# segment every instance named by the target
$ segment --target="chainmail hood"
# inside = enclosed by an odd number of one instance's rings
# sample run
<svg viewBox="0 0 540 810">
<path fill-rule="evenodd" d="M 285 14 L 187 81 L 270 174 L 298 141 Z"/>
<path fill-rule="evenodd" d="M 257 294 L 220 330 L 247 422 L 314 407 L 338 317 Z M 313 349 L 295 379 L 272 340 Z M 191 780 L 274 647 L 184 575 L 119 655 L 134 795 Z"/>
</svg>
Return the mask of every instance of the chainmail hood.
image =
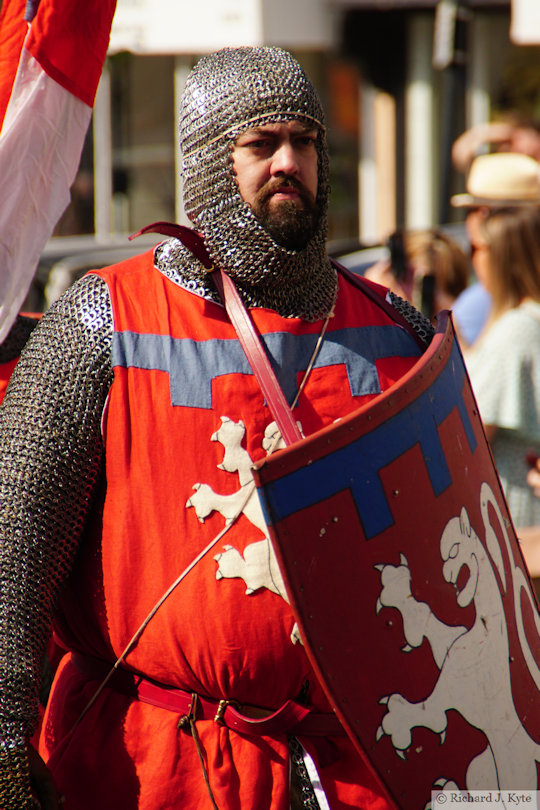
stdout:
<svg viewBox="0 0 540 810">
<path fill-rule="evenodd" d="M 275 47 L 244 48 L 224 49 L 201 59 L 188 78 L 184 94 L 180 122 L 180 141 L 183 157 L 184 202 L 187 213 L 196 229 L 202 233 L 213 261 L 233 277 L 247 305 L 272 307 L 285 317 L 302 317 L 313 321 L 328 314 L 333 307 L 337 288 L 336 274 L 329 261 L 325 248 L 329 189 L 329 173 L 323 111 L 316 92 L 297 61 L 287 52 Z M 265 123 L 303 120 L 317 127 L 318 182 L 317 201 L 320 212 L 315 233 L 304 249 L 296 251 L 279 246 L 259 222 L 239 192 L 232 161 L 232 147 L 240 132 Z M 205 274 L 178 243 L 173 242 L 158 255 L 158 265 L 167 272 L 167 265 L 181 260 L 190 264 L 188 274 L 196 284 Z"/>
</svg>

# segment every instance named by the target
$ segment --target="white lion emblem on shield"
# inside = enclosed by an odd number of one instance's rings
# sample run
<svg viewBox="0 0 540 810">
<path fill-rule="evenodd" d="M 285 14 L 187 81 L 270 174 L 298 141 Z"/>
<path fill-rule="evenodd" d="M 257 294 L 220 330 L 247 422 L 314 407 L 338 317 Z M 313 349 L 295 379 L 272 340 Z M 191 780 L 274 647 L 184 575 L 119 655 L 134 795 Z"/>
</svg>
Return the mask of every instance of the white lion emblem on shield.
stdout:
<svg viewBox="0 0 540 810">
<path fill-rule="evenodd" d="M 258 529 L 264 534 L 264 538 L 247 545 L 243 553 L 231 545 L 225 545 L 222 551 L 214 557 L 218 565 L 215 577 L 219 580 L 229 578 L 242 578 L 246 585 L 246 596 L 264 587 L 288 601 L 282 575 L 269 536 L 252 475 L 253 462 L 248 452 L 242 445 L 246 430 L 243 421 L 236 422 L 225 416 L 221 416 L 221 425 L 210 440 L 220 442 L 224 449 L 223 461 L 217 467 L 229 473 L 238 473 L 240 488 L 231 494 L 216 493 L 210 485 L 196 482 L 193 486 L 194 491 L 185 506 L 194 508 L 198 518 L 202 522 L 214 512 L 220 513 L 229 527 L 242 514 Z M 267 453 L 285 446 L 276 424 L 272 421 L 265 430 L 261 446 Z M 296 643 L 301 641 L 296 622 L 291 630 L 291 642 Z"/>
<path fill-rule="evenodd" d="M 488 515 L 488 504 L 495 510 L 511 560 L 519 636 L 528 667 L 538 688 L 540 688 L 540 671 L 525 638 L 520 605 L 522 588 L 534 605 L 529 585 L 520 568 L 515 565 L 507 532 L 492 489 L 484 483 L 480 491 L 481 508 L 489 555 L 471 525 L 466 509 L 448 521 L 440 540 L 443 579 L 456 587 L 458 605 L 463 608 L 474 602 L 476 614 L 473 626 L 449 626 L 438 620 L 427 603 L 417 601 L 410 591 L 411 574 L 407 560 L 402 553 L 399 565 L 381 564 L 375 567 L 380 571 L 382 588 L 377 603 L 377 613 L 384 607 L 394 607 L 401 613 L 406 644 L 402 652 L 410 652 L 427 640 L 440 673 L 431 693 L 418 703 L 412 703 L 399 693 L 380 697 L 387 709 L 377 732 L 377 741 L 388 735 L 398 755 L 405 759 L 414 727 L 424 727 L 440 735 L 443 743 L 447 724 L 446 712 L 452 709 L 460 713 L 469 724 L 483 731 L 488 741 L 486 748 L 468 764 L 465 787 L 469 790 L 504 789 L 537 789 L 537 764 L 540 760 L 540 747 L 528 734 L 517 713 L 513 701 L 509 665 L 509 644 L 501 594 L 494 570 L 495 565 L 506 591 L 506 580 L 501 551 Z M 457 590 L 458 575 L 464 566 L 468 569 L 468 578 L 461 591 Z M 436 783 L 454 790 L 457 786 L 448 773 Z M 538 613 L 534 607 L 538 630 Z"/>
</svg>

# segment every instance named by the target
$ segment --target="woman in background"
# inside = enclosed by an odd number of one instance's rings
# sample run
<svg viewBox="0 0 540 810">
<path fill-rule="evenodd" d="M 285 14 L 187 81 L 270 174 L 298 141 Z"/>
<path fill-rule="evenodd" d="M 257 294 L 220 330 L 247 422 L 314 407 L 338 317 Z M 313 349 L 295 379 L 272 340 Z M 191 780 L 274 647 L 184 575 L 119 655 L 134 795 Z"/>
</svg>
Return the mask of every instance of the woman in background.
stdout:
<svg viewBox="0 0 540 810">
<path fill-rule="evenodd" d="M 390 258 L 378 262 L 366 271 L 365 277 L 391 289 L 394 293 L 407 300 L 432 321 L 440 310 L 450 309 L 457 297 L 467 286 L 470 273 L 470 264 L 467 256 L 458 243 L 438 228 L 425 230 L 397 232 L 390 238 Z"/>
<path fill-rule="evenodd" d="M 493 298 L 492 312 L 484 330 L 472 348 L 465 352 L 465 358 L 487 436 L 515 526 L 522 527 L 540 524 L 540 501 L 527 484 L 528 456 L 540 454 L 540 207 L 532 204 L 506 208 L 482 209 L 470 233 L 476 274 Z"/>
</svg>

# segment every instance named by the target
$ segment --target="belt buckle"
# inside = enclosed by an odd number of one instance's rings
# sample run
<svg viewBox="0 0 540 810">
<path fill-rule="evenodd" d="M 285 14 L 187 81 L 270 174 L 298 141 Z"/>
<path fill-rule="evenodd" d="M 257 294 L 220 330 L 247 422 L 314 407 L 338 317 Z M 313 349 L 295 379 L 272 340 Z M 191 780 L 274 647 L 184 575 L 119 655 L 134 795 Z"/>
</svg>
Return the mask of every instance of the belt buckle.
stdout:
<svg viewBox="0 0 540 810">
<path fill-rule="evenodd" d="M 225 725 L 225 719 L 224 717 L 226 709 L 231 705 L 239 706 L 237 702 L 232 700 L 221 699 L 218 704 L 218 705 L 214 719 L 214 723 L 215 722 L 220 725 Z"/>
<path fill-rule="evenodd" d="M 177 726 L 180 729 L 193 732 L 197 716 L 197 712 L 199 704 L 199 695 L 195 692 L 191 694 L 191 700 L 188 707 L 188 712 L 180 717 Z"/>
</svg>

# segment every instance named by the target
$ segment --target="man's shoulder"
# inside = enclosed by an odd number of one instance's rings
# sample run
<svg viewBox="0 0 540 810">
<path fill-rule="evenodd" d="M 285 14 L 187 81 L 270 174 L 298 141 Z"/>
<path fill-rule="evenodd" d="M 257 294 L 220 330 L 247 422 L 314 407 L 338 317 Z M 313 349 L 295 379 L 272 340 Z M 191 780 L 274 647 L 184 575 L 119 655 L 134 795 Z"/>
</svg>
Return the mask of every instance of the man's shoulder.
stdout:
<svg viewBox="0 0 540 810">
<path fill-rule="evenodd" d="M 429 344 L 434 334 L 434 328 L 427 318 L 406 300 L 399 297 L 384 286 L 360 276 L 356 276 L 349 271 L 345 273 L 340 271 L 340 275 L 369 300 L 386 313 L 386 315 L 398 325 L 404 327 L 414 338 L 421 348 L 425 349 Z"/>
<path fill-rule="evenodd" d="M 92 275 L 98 275 L 105 280 L 116 277 L 120 277 L 147 271 L 154 267 L 154 259 L 155 245 L 154 247 L 111 265 L 104 267 L 92 269 L 87 272 Z"/>
</svg>

